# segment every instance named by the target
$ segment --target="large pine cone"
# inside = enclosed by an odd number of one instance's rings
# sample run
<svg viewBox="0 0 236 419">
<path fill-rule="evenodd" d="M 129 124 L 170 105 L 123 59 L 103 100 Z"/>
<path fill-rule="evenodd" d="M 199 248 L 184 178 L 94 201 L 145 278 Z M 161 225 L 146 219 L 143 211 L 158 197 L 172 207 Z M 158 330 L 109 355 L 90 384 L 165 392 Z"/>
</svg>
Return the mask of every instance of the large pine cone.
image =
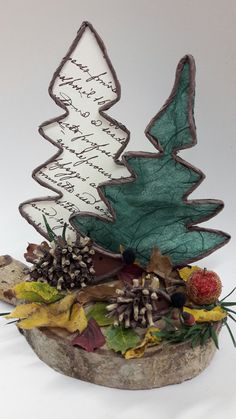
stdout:
<svg viewBox="0 0 236 419">
<path fill-rule="evenodd" d="M 95 252 L 92 246 L 91 240 L 87 237 L 83 238 L 77 238 L 75 242 L 71 243 L 60 236 L 58 236 L 50 245 L 45 241 L 38 245 L 30 243 L 24 256 L 26 260 L 34 265 L 29 271 L 30 279 L 36 281 L 46 282 L 59 290 L 70 290 L 86 286 L 94 277 L 95 272 L 92 257 Z"/>
</svg>

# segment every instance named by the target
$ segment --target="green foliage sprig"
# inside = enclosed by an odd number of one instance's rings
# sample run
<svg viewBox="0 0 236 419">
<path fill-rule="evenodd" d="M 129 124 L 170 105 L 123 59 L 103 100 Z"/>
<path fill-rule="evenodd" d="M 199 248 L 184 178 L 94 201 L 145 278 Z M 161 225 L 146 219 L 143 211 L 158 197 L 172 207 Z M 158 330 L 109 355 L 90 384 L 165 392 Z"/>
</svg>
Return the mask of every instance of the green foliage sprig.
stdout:
<svg viewBox="0 0 236 419">
<path fill-rule="evenodd" d="M 202 347 L 207 341 L 210 337 L 214 342 L 218 350 L 219 348 L 218 337 L 216 332 L 216 328 L 215 324 L 211 323 L 202 323 L 196 324 L 192 326 L 187 326 L 183 324 L 178 328 L 173 325 L 171 325 L 168 318 L 164 318 L 167 324 L 166 328 L 158 332 L 152 333 L 156 336 L 168 341 L 170 343 L 179 343 L 189 341 L 191 344 L 192 348 L 196 347 L 199 343 Z"/>
<path fill-rule="evenodd" d="M 215 329 L 214 325 L 211 323 L 202 323 L 191 327 L 183 325 L 181 329 L 168 331 L 168 335 L 162 337 L 170 341 L 176 342 L 182 342 L 188 339 L 190 339 L 193 344 L 198 343 L 204 346 L 209 336 L 213 339 L 216 346 L 218 349 L 218 338 Z M 236 323 L 236 311 L 231 309 L 236 305 L 236 301 L 225 301 L 236 290 L 235 286 L 226 296 L 214 304 L 206 305 L 202 305 L 200 309 L 209 310 L 209 311 L 217 307 L 219 307 L 227 313 L 227 317 L 222 320 L 222 325 L 226 327 L 232 340 L 234 346 L 236 349 L 236 341 L 228 322 L 229 318 Z M 199 309 L 199 306 L 193 307 L 194 308 Z M 162 332 L 166 333 L 166 329 Z"/>
</svg>

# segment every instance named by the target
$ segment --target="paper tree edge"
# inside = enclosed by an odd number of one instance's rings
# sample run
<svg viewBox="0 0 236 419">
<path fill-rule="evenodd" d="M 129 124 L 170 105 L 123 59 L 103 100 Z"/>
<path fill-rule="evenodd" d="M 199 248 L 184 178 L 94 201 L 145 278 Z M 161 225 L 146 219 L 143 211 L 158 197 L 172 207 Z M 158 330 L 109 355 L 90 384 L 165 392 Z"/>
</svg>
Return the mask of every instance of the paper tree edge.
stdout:
<svg viewBox="0 0 236 419">
<path fill-rule="evenodd" d="M 57 189 L 40 179 L 36 176 L 39 171 L 47 165 L 59 157 L 63 152 L 63 147 L 44 133 L 43 128 L 49 124 L 60 121 L 62 118 L 66 118 L 69 113 L 67 109 L 59 99 L 54 95 L 53 90 L 54 83 L 62 68 L 72 52 L 73 52 L 86 29 L 89 28 L 94 35 L 108 65 L 114 79 L 117 92 L 116 98 L 103 105 L 99 109 L 99 113 L 108 121 L 114 123 L 127 133 L 127 138 L 123 145 L 119 149 L 113 159 L 119 165 L 123 165 L 123 161 L 118 159 L 129 142 L 130 134 L 129 130 L 122 124 L 112 117 L 111 117 L 104 112 L 108 110 L 120 100 L 121 94 L 121 87 L 115 70 L 108 55 L 106 47 L 103 41 L 91 23 L 84 21 L 81 26 L 71 46 L 54 73 L 48 89 L 49 95 L 56 104 L 66 112 L 56 117 L 50 119 L 40 124 L 38 131 L 40 135 L 58 149 L 56 153 L 42 164 L 35 168 L 32 173 L 32 178 L 40 185 L 56 193 L 56 196 L 47 196 L 26 200 L 19 205 L 19 211 L 23 218 L 38 231 L 39 234 L 48 239 L 47 233 L 35 223 L 25 211 L 24 206 L 35 202 L 48 201 L 56 202 L 63 197 L 63 193 Z M 120 259 L 120 255 L 110 255 L 110 256 L 116 259 Z"/>
<path fill-rule="evenodd" d="M 188 188 L 182 198 L 183 203 L 198 204 L 211 204 L 216 205 L 215 210 L 197 221 L 197 224 L 205 221 L 213 217 L 223 209 L 224 204 L 221 200 L 205 199 L 187 200 L 187 197 L 198 187 L 205 177 L 201 171 L 182 159 L 176 154 L 179 150 L 191 147 L 197 143 L 196 132 L 193 114 L 193 102 L 195 87 L 195 64 L 192 55 L 185 55 L 180 61 L 177 67 L 175 81 L 171 94 L 159 112 L 152 118 L 145 131 L 145 135 L 159 152 L 155 158 L 161 158 L 163 151 L 161 146 L 150 132 L 155 121 L 157 121 L 172 102 L 177 92 L 182 72 L 186 63 L 189 63 L 190 77 L 190 81 L 188 93 L 188 116 L 189 128 L 192 140 L 189 144 L 173 149 L 172 155 L 174 160 L 184 166 L 190 169 L 199 175 L 199 179 L 189 190 Z M 83 236 L 83 221 L 84 217 L 89 218 L 107 223 L 115 222 L 116 218 L 116 213 L 109 201 L 106 197 L 104 192 L 107 186 L 109 188 L 116 184 L 120 185 L 132 182 L 137 179 L 137 176 L 130 166 L 128 160 L 133 157 L 154 157 L 155 153 L 135 152 L 126 152 L 122 157 L 123 163 L 127 168 L 131 174 L 130 178 L 102 183 L 98 187 L 98 193 L 107 206 L 112 216 L 113 221 L 106 220 L 102 217 L 88 212 L 84 212 L 76 213 L 69 218 L 71 223 Z M 182 265 L 193 262 L 207 256 L 223 246 L 230 240 L 230 236 L 222 231 L 213 229 L 203 228 L 195 226 L 196 222 L 186 224 L 186 230 L 190 231 L 214 233 L 222 237 L 222 242 L 217 244 L 208 251 L 204 252 L 197 257 L 183 261 Z M 95 241 L 96 248 L 102 253 L 106 254 L 116 254 L 104 248 Z M 76 222 L 76 218 L 81 220 L 82 227 L 81 231 Z"/>
</svg>

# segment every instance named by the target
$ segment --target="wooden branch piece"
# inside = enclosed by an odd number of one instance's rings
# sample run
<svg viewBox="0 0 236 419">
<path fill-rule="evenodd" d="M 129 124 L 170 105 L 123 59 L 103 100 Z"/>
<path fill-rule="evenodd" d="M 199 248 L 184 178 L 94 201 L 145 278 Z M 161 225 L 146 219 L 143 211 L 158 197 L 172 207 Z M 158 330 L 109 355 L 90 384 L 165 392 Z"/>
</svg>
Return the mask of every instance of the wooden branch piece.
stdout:
<svg viewBox="0 0 236 419">
<path fill-rule="evenodd" d="M 15 285 L 26 280 L 27 278 L 27 266 L 23 263 L 15 259 L 8 255 L 3 255 L 5 256 L 0 256 L 0 300 L 13 305 L 16 305 L 16 299 L 14 298 L 10 289 Z"/>
</svg>

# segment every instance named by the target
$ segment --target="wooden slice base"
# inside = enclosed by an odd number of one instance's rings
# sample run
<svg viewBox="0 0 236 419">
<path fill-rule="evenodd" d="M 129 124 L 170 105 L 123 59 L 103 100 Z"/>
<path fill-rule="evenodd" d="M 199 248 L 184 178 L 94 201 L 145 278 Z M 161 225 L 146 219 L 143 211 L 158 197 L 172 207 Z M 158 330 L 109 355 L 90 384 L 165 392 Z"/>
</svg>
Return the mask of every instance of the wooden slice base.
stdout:
<svg viewBox="0 0 236 419">
<path fill-rule="evenodd" d="M 172 345 L 164 344 L 154 347 L 148 349 L 143 358 L 137 359 L 126 360 L 121 356 L 108 349 L 101 348 L 93 353 L 87 352 L 80 348 L 71 346 L 66 339 L 57 336 L 48 329 L 35 329 L 22 331 L 28 342 L 40 359 L 55 370 L 68 376 L 100 385 L 122 389 L 145 389 L 156 388 L 172 384 L 176 384 L 192 378 L 196 376 L 208 366 L 215 352 L 215 345 L 210 339 L 204 347 L 198 346 L 192 350 L 190 343 L 184 343 Z"/>
<path fill-rule="evenodd" d="M 50 329 L 33 329 L 31 330 L 21 330 L 21 332 L 40 359 L 55 370 L 68 376 L 100 385 L 122 389 L 146 389 L 162 387 L 167 385 L 180 383 L 196 376 L 200 373 L 208 366 L 214 355 L 216 349 L 214 343 L 210 338 L 204 346 L 198 346 L 193 349 L 188 342 L 172 345 L 165 343 L 148 349 L 143 358 L 137 359 L 126 360 L 120 355 L 104 347 L 92 353 L 87 352 L 77 347 L 73 347 L 68 341 L 66 337 L 60 336 Z M 17 275 L 16 283 L 24 280 L 24 276 Z M 10 288 L 13 285 L 14 280 L 8 276 Z M 1 287 L 1 266 L 0 268 L 0 289 Z M 11 260 L 15 267 L 17 261 Z M 4 296 L 0 293 L 0 298 L 4 299 Z M 4 290 L 6 290 L 6 284 L 4 281 Z M 23 263 L 19 266 L 24 267 Z"/>
</svg>

